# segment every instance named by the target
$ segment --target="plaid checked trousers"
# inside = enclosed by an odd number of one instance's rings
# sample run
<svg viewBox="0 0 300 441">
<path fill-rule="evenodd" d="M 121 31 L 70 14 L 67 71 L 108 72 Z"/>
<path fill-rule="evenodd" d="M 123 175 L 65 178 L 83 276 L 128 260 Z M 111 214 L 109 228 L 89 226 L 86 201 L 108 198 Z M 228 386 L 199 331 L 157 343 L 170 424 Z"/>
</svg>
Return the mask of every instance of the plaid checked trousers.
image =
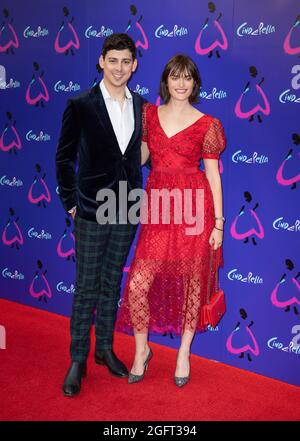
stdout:
<svg viewBox="0 0 300 441">
<path fill-rule="evenodd" d="M 86 360 L 90 349 L 90 333 L 93 317 L 93 311 L 96 307 L 96 320 L 95 324 L 96 342 L 96 350 L 112 349 L 114 326 L 117 312 L 123 268 L 138 225 L 126 224 L 112 224 L 100 225 L 96 222 L 86 220 L 76 215 L 74 220 L 75 232 L 76 272 L 76 281 L 70 326 L 71 336 L 70 352 L 72 361 L 82 362 Z"/>
</svg>

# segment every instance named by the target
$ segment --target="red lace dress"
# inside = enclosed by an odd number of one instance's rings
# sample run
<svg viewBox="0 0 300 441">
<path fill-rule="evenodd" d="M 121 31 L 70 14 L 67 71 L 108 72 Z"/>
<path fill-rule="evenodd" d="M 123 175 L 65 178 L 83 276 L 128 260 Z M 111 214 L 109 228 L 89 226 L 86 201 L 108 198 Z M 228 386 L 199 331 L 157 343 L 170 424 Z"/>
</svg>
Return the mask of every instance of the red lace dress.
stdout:
<svg viewBox="0 0 300 441">
<path fill-rule="evenodd" d="M 204 331 L 206 327 L 201 313 L 203 305 L 207 304 L 211 296 L 218 286 L 217 276 L 218 268 L 222 263 L 222 250 L 213 251 L 209 244 L 209 238 L 215 224 L 215 218 L 212 193 L 204 171 L 199 170 L 199 163 L 202 158 L 218 159 L 220 152 L 225 148 L 225 139 L 223 129 L 219 120 L 209 115 L 205 115 L 188 127 L 169 138 L 161 128 L 156 105 L 146 104 L 143 111 L 143 141 L 147 142 L 151 157 L 151 170 L 148 177 L 146 187 L 148 199 L 148 212 L 144 210 L 134 259 L 130 268 L 116 324 L 116 330 L 130 332 L 134 329 L 138 332 L 171 332 L 181 335 L 184 330 L 197 331 Z M 170 211 L 167 204 L 163 206 L 162 197 L 158 205 L 152 204 L 158 191 L 163 189 L 173 193 L 174 197 L 170 197 Z M 170 212 L 170 219 L 163 216 Z"/>
</svg>

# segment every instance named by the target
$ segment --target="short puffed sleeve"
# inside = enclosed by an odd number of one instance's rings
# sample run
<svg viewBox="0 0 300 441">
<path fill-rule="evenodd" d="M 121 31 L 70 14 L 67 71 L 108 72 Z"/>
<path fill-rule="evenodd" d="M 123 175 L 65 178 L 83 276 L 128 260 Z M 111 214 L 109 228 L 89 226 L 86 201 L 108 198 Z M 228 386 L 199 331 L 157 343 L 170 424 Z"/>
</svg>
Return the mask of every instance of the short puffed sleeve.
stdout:
<svg viewBox="0 0 300 441">
<path fill-rule="evenodd" d="M 202 153 L 202 158 L 207 159 L 219 159 L 220 153 L 225 149 L 226 141 L 223 127 L 221 123 L 217 118 L 213 118 L 213 119 L 205 135 L 203 144 Z"/>
<path fill-rule="evenodd" d="M 143 104 L 142 111 L 142 140 L 143 142 L 147 142 L 148 140 L 148 136 L 147 119 L 147 113 L 148 109 L 151 105 L 151 104 L 147 102 L 148 103 Z"/>
</svg>

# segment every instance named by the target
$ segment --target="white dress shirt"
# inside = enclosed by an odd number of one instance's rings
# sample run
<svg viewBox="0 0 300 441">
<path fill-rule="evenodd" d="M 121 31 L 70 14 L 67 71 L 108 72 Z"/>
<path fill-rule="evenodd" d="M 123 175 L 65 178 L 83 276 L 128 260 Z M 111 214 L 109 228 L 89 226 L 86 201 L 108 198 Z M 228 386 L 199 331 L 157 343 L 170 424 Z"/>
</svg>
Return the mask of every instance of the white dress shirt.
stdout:
<svg viewBox="0 0 300 441">
<path fill-rule="evenodd" d="M 119 102 L 111 97 L 105 85 L 103 79 L 100 83 L 100 87 L 111 122 L 122 154 L 124 154 L 127 147 L 132 136 L 134 129 L 134 120 L 133 101 L 132 96 L 128 88 L 125 86 L 125 98 L 122 109 Z"/>
<path fill-rule="evenodd" d="M 125 98 L 122 109 L 119 102 L 111 97 L 105 85 L 103 79 L 100 83 L 100 87 L 109 116 L 122 154 L 124 154 L 131 138 L 134 130 L 135 121 L 134 120 L 133 101 L 132 96 L 128 88 L 125 86 Z M 73 207 L 69 212 L 71 214 L 76 207 Z"/>
</svg>

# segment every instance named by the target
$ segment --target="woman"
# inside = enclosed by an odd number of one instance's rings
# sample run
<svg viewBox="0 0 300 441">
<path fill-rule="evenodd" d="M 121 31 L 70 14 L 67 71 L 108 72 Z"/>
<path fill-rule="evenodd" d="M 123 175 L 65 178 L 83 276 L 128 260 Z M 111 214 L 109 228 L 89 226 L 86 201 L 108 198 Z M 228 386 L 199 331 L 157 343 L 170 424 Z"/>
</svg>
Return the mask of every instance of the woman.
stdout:
<svg viewBox="0 0 300 441">
<path fill-rule="evenodd" d="M 223 234 L 222 191 L 218 165 L 219 154 L 225 148 L 225 139 L 222 126 L 219 120 L 209 115 L 205 115 L 192 106 L 198 99 L 201 82 L 197 67 L 190 57 L 183 55 L 177 55 L 168 62 L 163 72 L 160 85 L 160 95 L 165 104 L 158 107 L 148 103 L 144 107 L 143 124 L 142 163 L 145 163 L 150 153 L 152 169 L 147 180 L 148 211 L 142 222 L 140 234 L 133 263 L 128 276 L 117 325 L 118 330 L 128 331 L 133 328 L 135 337 L 136 349 L 135 357 L 128 381 L 132 383 L 142 380 L 152 355 L 148 342 L 148 332 L 171 332 L 181 335 L 181 344 L 178 353 L 174 379 L 177 386 L 181 387 L 189 381 L 190 375 L 189 357 L 191 344 L 196 331 L 205 331 L 206 325 L 201 308 L 208 303 L 213 292 L 218 288 L 217 271 L 222 261 L 221 249 Z M 159 190 L 173 192 L 174 197 L 170 197 L 170 208 L 152 204 Z M 197 227 L 191 227 L 193 216 L 201 207 L 201 212 L 196 219 Z M 205 173 L 199 169 L 200 158 L 204 161 Z M 177 221 L 179 214 L 184 214 L 182 223 Z M 180 202 L 180 195 L 186 198 Z M 169 221 L 165 214 L 170 214 Z"/>
</svg>

